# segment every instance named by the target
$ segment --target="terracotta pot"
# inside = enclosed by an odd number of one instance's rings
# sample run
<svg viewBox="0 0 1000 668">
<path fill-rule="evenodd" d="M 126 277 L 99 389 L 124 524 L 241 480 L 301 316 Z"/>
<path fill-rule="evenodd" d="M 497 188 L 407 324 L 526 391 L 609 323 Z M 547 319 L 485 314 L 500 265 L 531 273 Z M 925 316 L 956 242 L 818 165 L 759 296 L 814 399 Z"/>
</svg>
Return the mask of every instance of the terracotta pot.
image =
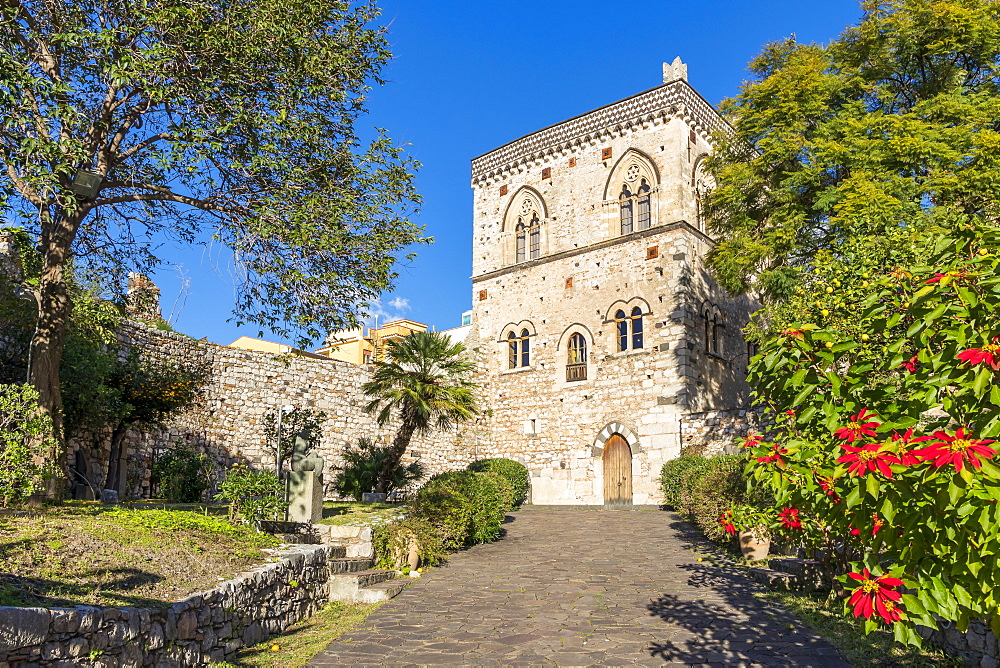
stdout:
<svg viewBox="0 0 1000 668">
<path fill-rule="evenodd" d="M 745 531 L 738 534 L 739 547 L 744 558 L 748 560 L 762 560 L 767 558 L 770 546 L 770 540 L 760 541 L 752 531 Z"/>
</svg>

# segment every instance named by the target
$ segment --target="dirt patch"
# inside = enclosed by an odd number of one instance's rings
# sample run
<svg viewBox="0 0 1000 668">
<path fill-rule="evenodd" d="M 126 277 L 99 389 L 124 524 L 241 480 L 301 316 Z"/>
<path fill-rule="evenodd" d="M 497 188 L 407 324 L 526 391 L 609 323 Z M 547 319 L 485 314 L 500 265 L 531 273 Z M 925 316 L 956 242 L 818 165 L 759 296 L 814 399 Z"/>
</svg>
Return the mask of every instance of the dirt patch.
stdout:
<svg viewBox="0 0 1000 668">
<path fill-rule="evenodd" d="M 205 590 L 269 558 L 263 550 L 278 543 L 274 538 L 218 518 L 187 511 L 65 506 L 30 513 L 0 514 L 0 605 L 55 607 L 77 605 L 163 607 L 194 592 Z"/>
</svg>

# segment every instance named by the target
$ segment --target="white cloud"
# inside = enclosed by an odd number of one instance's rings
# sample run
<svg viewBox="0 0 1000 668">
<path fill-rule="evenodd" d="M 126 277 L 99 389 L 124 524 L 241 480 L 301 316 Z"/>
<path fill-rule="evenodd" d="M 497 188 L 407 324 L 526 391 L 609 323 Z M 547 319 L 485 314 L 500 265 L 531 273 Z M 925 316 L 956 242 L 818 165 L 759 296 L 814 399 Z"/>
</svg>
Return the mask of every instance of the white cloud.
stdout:
<svg viewBox="0 0 1000 668">
<path fill-rule="evenodd" d="M 389 307 L 399 312 L 406 312 L 410 310 L 409 301 L 408 299 L 396 297 L 388 302 Z"/>
<path fill-rule="evenodd" d="M 368 308 L 367 318 L 365 324 L 370 327 L 380 326 L 393 320 L 399 319 L 404 317 L 406 312 L 410 310 L 409 301 L 407 298 L 395 297 L 383 305 L 381 298 L 373 300 Z"/>
</svg>

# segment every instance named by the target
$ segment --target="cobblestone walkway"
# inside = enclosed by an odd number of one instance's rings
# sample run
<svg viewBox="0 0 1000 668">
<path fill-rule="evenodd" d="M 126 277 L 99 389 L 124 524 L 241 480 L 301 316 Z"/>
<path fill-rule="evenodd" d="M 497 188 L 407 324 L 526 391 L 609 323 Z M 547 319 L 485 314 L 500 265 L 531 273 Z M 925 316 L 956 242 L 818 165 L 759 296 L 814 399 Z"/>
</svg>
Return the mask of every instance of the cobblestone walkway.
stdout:
<svg viewBox="0 0 1000 668">
<path fill-rule="evenodd" d="M 448 565 L 423 577 L 372 614 L 364 625 L 342 637 L 313 659 L 313 666 L 396 666 L 442 664 L 485 666 L 557 665 L 562 666 L 678 665 L 849 667 L 829 644 L 813 635 L 781 608 L 756 600 L 751 594 L 759 589 L 723 559 L 708 560 L 712 549 L 673 514 L 660 511 L 524 510 L 508 516 L 506 539 L 455 554 Z"/>
</svg>

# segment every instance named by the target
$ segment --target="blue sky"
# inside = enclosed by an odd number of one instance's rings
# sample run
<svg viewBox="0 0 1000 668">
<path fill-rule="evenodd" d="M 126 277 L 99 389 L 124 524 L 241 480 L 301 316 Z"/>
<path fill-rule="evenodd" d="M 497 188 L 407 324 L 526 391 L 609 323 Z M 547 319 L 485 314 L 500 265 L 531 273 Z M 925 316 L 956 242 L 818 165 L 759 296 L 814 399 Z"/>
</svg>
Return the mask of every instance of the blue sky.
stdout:
<svg viewBox="0 0 1000 668">
<path fill-rule="evenodd" d="M 861 16 L 856 0 L 802 1 L 729 1 L 614 3 L 593 1 L 483 3 L 465 0 L 382 0 L 383 20 L 389 25 L 394 59 L 385 73 L 389 85 L 370 94 L 370 115 L 363 124 L 384 127 L 423 164 L 416 182 L 424 201 L 418 220 L 437 243 L 417 249 L 416 261 L 401 267 L 396 289 L 382 298 L 379 318 L 406 317 L 443 329 L 459 325 L 461 313 L 471 307 L 471 216 L 470 159 L 525 134 L 660 84 L 662 63 L 679 55 L 689 66 L 689 82 L 713 104 L 735 94 L 746 75 L 746 64 L 764 44 L 794 34 L 801 41 L 828 42 Z M 180 332 L 226 344 L 243 334 L 257 336 L 256 328 L 238 328 L 226 321 L 234 304 L 234 288 L 224 249 L 163 249 L 161 255 L 176 264 L 163 267 L 154 278 L 161 287 L 163 312 Z M 185 298 L 180 299 L 182 276 L 190 283 Z"/>
</svg>

